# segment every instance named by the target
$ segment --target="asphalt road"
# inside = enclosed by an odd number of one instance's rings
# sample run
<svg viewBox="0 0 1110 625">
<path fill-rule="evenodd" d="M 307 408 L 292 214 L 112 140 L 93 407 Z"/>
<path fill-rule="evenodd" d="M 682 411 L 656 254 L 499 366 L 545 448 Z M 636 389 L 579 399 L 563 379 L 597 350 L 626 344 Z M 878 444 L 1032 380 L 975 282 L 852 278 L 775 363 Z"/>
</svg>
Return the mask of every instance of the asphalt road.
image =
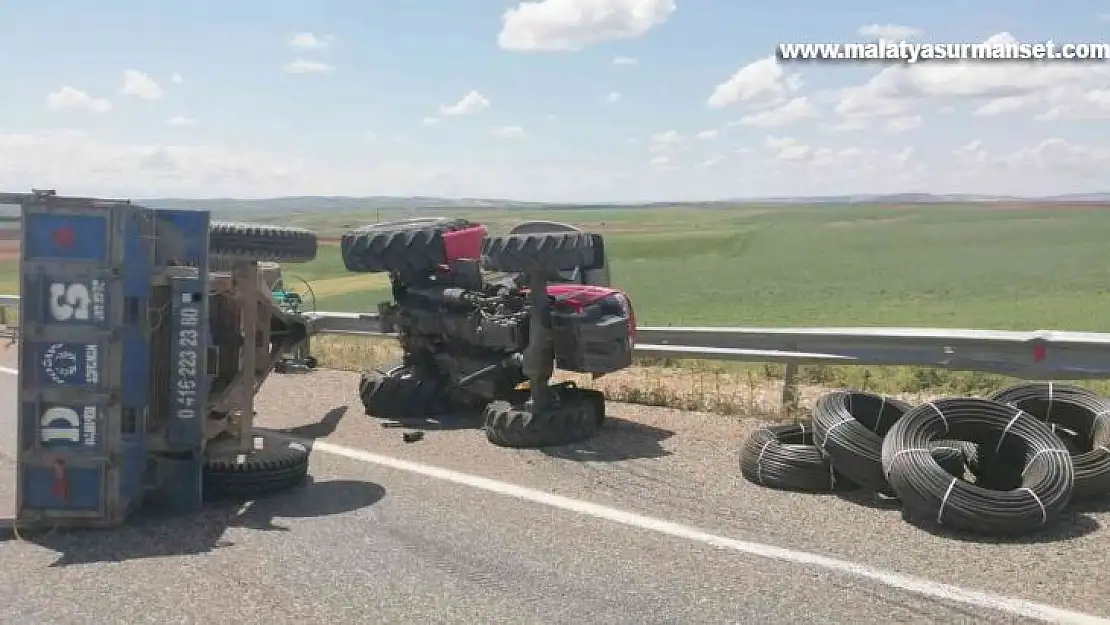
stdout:
<svg viewBox="0 0 1110 625">
<path fill-rule="evenodd" d="M 265 386 L 259 408 L 260 424 L 316 441 L 309 484 L 287 495 L 254 502 L 241 509 L 211 508 L 202 514 L 169 519 L 140 518 L 131 528 L 106 532 L 59 532 L 42 539 L 0 541 L 0 621 L 36 623 L 357 622 L 390 623 L 1030 623 L 1028 600 L 1097 616 L 1110 615 L 1104 511 L 1076 513 L 1062 529 L 1027 542 L 991 544 L 935 535 L 904 523 L 896 510 L 880 510 L 837 497 L 778 493 L 750 485 L 740 478 L 735 453 L 750 425 L 712 416 L 617 405 L 608 431 L 593 442 L 570 449 L 519 452 L 494 448 L 466 423 L 427 424 L 425 440 L 406 445 L 399 429 L 383 427 L 360 413 L 352 374 L 322 371 L 306 376 L 276 376 Z M 7 429 L 0 450 L 0 504 L 14 510 L 13 435 L 15 375 L 0 373 L 0 420 Z M 1110 622 L 1080 614 L 1048 614 L 1061 622 Z M 0 351 L 0 366 L 15 367 L 13 353 Z"/>
</svg>

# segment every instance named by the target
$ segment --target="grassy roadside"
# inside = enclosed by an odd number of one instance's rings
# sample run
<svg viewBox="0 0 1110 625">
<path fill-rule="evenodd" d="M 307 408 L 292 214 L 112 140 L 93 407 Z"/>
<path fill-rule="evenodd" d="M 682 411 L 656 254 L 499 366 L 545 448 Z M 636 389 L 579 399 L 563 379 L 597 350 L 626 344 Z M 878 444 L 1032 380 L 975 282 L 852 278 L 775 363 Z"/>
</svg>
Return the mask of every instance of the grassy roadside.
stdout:
<svg viewBox="0 0 1110 625">
<path fill-rule="evenodd" d="M 602 390 L 610 400 L 637 404 L 715 413 L 730 416 L 784 419 L 793 417 L 781 409 L 784 367 L 780 365 L 720 363 L 709 361 L 638 359 L 632 367 L 593 381 L 589 376 L 558 372 L 557 380 L 574 379 L 580 386 Z M 958 372 L 917 367 L 800 366 L 798 376 L 799 408 L 805 410 L 823 393 L 836 388 L 853 388 L 878 392 L 917 402 L 944 396 L 980 396 L 1018 381 L 1004 376 L 972 372 Z M 401 353 L 396 340 L 322 336 L 314 340 L 313 351 L 324 367 L 352 371 L 358 371 L 398 362 Z M 1078 383 L 1104 393 L 1110 393 L 1110 381 Z"/>
<path fill-rule="evenodd" d="M 1099 205 L 1072 207 L 1026 205 L 776 206 L 691 209 L 681 207 L 526 211 L 462 211 L 457 214 L 487 223 L 496 233 L 524 220 L 538 218 L 573 223 L 605 235 L 615 283 L 632 296 L 640 325 L 853 326 L 971 327 L 1022 330 L 1045 328 L 1110 332 L 1110 293 L 1103 232 L 1110 226 L 1110 211 Z M 641 360 L 628 370 L 593 381 L 578 375 L 578 382 L 601 389 L 614 400 L 730 414 L 777 414 L 782 390 L 783 366 L 695 361 Z M 909 398 L 983 394 L 1014 381 L 1001 376 L 910 367 L 811 367 L 798 372 L 802 405 L 827 389 L 848 387 L 873 390 Z M 285 266 L 288 287 L 303 293 L 311 284 L 317 310 L 369 311 L 389 296 L 383 277 L 347 273 L 334 242 L 322 242 L 314 262 Z M 397 345 L 366 339 L 319 337 L 315 345 L 324 366 L 356 371 L 397 358 Z M 295 224 L 332 234 L 378 215 L 313 213 L 298 216 Z M 0 260 L 0 294 L 17 291 L 18 263 Z M 1110 390 L 1110 382 L 1084 383 L 1102 392 Z M 382 220 L 412 215 L 380 214 Z"/>
</svg>

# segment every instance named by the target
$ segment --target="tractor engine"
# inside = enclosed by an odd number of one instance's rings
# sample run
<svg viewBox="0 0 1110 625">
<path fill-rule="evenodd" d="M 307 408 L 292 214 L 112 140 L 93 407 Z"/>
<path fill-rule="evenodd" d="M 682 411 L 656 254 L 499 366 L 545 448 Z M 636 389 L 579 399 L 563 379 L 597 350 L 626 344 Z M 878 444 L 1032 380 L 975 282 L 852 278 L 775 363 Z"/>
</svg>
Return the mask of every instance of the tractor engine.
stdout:
<svg viewBox="0 0 1110 625">
<path fill-rule="evenodd" d="M 393 301 L 378 306 L 384 330 L 399 333 L 409 367 L 433 369 L 447 375 L 464 395 L 484 403 L 505 394 L 525 380 L 520 360 L 530 338 L 530 290 L 518 284 L 520 275 L 482 271 L 476 260 L 456 260 L 430 274 L 408 281 L 402 275 L 393 276 Z M 632 309 L 625 294 L 609 288 L 557 283 L 546 288 L 550 297 L 551 339 L 557 369 L 600 376 L 631 365 Z"/>
<path fill-rule="evenodd" d="M 398 334 L 404 355 L 402 362 L 362 373 L 359 390 L 367 415 L 394 419 L 421 418 L 484 406 L 485 428 L 490 441 L 503 446 L 536 447 L 568 443 L 592 436 L 602 425 L 605 401 L 599 391 L 577 388 L 573 383 L 547 384 L 556 369 L 600 376 L 631 365 L 635 322 L 631 303 L 623 292 L 609 287 L 602 237 L 562 224 L 538 222 L 523 223 L 507 235 L 488 237 L 486 227 L 460 219 L 428 218 L 371 225 L 345 233 L 340 249 L 349 271 L 390 274 L 393 299 L 378 306 L 383 332 Z"/>
</svg>

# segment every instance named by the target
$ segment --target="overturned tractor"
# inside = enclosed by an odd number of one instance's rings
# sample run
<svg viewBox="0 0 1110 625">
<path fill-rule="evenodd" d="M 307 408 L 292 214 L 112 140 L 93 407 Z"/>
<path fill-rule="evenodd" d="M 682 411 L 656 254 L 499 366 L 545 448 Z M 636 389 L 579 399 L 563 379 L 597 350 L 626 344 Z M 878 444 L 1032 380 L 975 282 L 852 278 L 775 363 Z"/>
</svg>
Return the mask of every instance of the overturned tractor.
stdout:
<svg viewBox="0 0 1110 625">
<path fill-rule="evenodd" d="M 482 409 L 487 438 L 496 445 L 521 448 L 563 445 L 587 439 L 599 432 L 606 414 L 603 394 L 568 383 L 549 384 L 555 369 L 601 376 L 630 366 L 636 321 L 629 296 L 609 286 L 603 238 L 562 224 L 535 222 L 520 225 L 507 235 L 489 237 L 486 227 L 463 219 L 429 218 L 369 225 L 344 234 L 341 245 L 343 261 L 349 271 L 390 274 L 393 301 L 378 305 L 383 331 L 398 333 L 404 358 L 396 365 L 365 372 L 360 381 L 360 395 L 368 416 L 400 420 Z"/>
</svg>

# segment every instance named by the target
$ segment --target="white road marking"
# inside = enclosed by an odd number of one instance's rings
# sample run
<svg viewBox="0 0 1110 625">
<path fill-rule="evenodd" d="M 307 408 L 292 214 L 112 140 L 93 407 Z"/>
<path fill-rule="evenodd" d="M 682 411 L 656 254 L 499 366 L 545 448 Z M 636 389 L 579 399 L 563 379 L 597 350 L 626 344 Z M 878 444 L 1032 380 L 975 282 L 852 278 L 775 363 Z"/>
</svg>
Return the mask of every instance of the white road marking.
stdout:
<svg viewBox="0 0 1110 625">
<path fill-rule="evenodd" d="M 1056 623 L 1091 624 L 1110 624 L 1109 619 L 1028 601 L 967 589 L 812 553 L 718 536 L 693 527 L 490 479 L 337 445 L 323 441 L 302 441 L 312 445 L 314 449 L 350 459 L 417 474 L 596 518 L 765 558 L 824 569 L 865 578 L 894 588 L 929 597 Z"/>
<path fill-rule="evenodd" d="M 1029 601 L 959 587 L 822 555 L 760 543 L 719 536 L 694 527 L 638 514 L 606 506 L 438 467 L 391 457 L 321 441 L 314 441 L 293 437 L 286 438 L 310 445 L 316 450 L 353 460 L 416 474 L 637 528 L 760 557 L 805 566 L 821 568 L 842 574 L 864 578 L 894 588 L 927 597 L 1054 623 L 1082 625 L 1110 625 L 1110 619 Z M 16 375 L 16 369 L 0 366 L 0 372 Z"/>
</svg>

